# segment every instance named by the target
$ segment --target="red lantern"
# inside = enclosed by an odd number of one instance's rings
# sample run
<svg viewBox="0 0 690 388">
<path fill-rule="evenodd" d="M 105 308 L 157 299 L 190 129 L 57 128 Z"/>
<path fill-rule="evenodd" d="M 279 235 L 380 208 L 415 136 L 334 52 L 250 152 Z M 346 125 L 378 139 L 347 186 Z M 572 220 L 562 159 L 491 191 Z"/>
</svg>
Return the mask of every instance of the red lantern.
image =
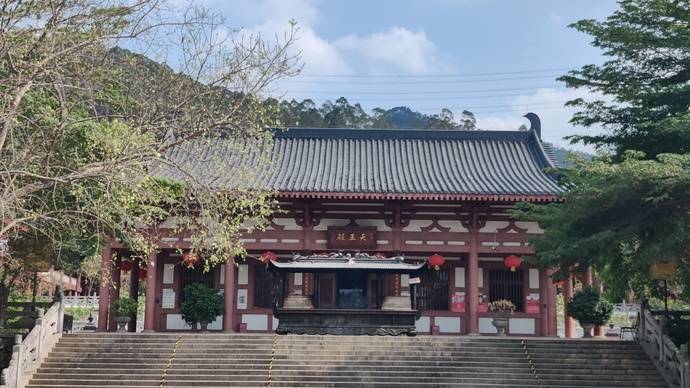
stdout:
<svg viewBox="0 0 690 388">
<path fill-rule="evenodd" d="M 522 261 L 521 257 L 514 255 L 508 255 L 504 260 L 504 264 L 505 266 L 510 268 L 511 272 L 517 271 L 516 270 L 516 268 L 520 266 L 522 262 Z"/>
<path fill-rule="evenodd" d="M 147 276 L 147 269 L 145 268 L 140 268 L 139 273 L 139 279 L 141 280 L 145 280 Z"/>
<path fill-rule="evenodd" d="M 268 262 L 271 261 L 276 261 L 278 257 L 277 256 L 276 254 L 270 251 L 265 251 L 260 257 L 261 261 L 265 264 L 268 265 Z"/>
<path fill-rule="evenodd" d="M 185 266 L 190 269 L 195 267 L 194 266 L 198 263 L 199 257 L 195 254 L 188 253 L 183 255 L 183 260 L 182 260 Z"/>
<path fill-rule="evenodd" d="M 428 264 L 430 268 L 434 268 L 437 271 L 439 271 L 441 266 L 445 263 L 445 260 L 443 256 L 439 254 L 435 254 L 431 256 L 430 256 L 428 260 Z"/>
<path fill-rule="evenodd" d="M 556 284 L 555 282 L 557 288 L 559 288 L 559 289 L 564 287 L 565 283 L 566 282 L 562 279 L 557 281 L 556 280 Z"/>
<path fill-rule="evenodd" d="M 128 272 L 132 270 L 133 266 L 133 265 L 132 261 L 128 260 L 124 260 L 120 262 L 120 269 L 125 272 Z"/>
</svg>

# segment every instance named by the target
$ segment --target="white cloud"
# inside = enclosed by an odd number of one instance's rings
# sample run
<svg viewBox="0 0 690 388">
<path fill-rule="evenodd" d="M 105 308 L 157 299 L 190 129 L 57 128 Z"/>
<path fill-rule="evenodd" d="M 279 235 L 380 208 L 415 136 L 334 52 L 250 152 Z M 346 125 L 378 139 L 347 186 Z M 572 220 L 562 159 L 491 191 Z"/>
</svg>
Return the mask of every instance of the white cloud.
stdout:
<svg viewBox="0 0 690 388">
<path fill-rule="evenodd" d="M 289 20 L 297 21 L 299 29 L 294 47 L 296 52 L 300 51 L 305 73 L 319 73 L 348 74 L 356 72 L 386 73 L 393 71 L 412 74 L 427 73 L 452 70 L 452 66 L 443 61 L 436 46 L 427 36 L 424 31 L 412 31 L 403 27 L 393 27 L 387 30 L 360 35 L 348 35 L 339 38 L 325 39 L 317 33 L 315 27 L 320 21 L 320 13 L 312 0 L 237 0 L 221 6 L 232 25 L 232 15 L 242 15 L 245 33 L 259 33 L 268 40 L 276 34 L 280 36 L 289 29 Z"/>
<path fill-rule="evenodd" d="M 589 152 L 593 152 L 593 146 L 571 145 L 562 137 L 575 134 L 586 134 L 593 135 L 601 132 L 602 128 L 586 128 L 574 126 L 568 122 L 577 109 L 563 106 L 566 101 L 581 97 L 586 100 L 590 100 L 601 97 L 584 90 L 559 90 L 551 88 L 541 88 L 532 94 L 519 96 L 511 99 L 510 104 L 512 111 L 499 115 L 484 115 L 476 112 L 478 126 L 483 129 L 517 129 L 522 123 L 529 127 L 529 122 L 521 116 L 530 111 L 539 115 L 542 129 L 542 138 L 546 141 L 562 146 Z"/>
<path fill-rule="evenodd" d="M 256 24 L 243 29 L 243 34 L 259 34 L 265 39 L 270 40 L 277 36 L 281 39 L 291 28 L 289 22 L 292 20 L 296 21 L 298 30 L 292 52 L 300 54 L 301 61 L 305 66 L 305 72 L 321 72 L 350 73 L 350 68 L 340 52 L 331 42 L 318 36 L 312 26 L 318 22 L 319 16 L 318 10 L 309 0 L 273 0 L 255 1 L 243 0 L 234 5 L 237 11 L 241 10 L 242 16 L 261 21 Z"/>
<path fill-rule="evenodd" d="M 414 74 L 430 73 L 436 71 L 448 71 L 451 67 L 439 58 L 438 50 L 432 41 L 431 42 L 423 31 L 413 31 L 400 27 L 394 27 L 386 31 L 374 33 L 367 36 L 349 35 L 337 40 L 334 45 L 341 50 L 353 52 L 368 60 L 370 68 L 382 67 L 390 71 L 391 67 L 400 69 L 404 72 Z"/>
</svg>

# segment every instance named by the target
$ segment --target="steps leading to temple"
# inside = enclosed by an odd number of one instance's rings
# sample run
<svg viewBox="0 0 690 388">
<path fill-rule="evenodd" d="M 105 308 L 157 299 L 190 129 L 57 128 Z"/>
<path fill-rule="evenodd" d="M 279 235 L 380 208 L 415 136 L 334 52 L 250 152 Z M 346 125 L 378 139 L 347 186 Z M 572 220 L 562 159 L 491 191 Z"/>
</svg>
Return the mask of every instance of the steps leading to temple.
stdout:
<svg viewBox="0 0 690 388">
<path fill-rule="evenodd" d="M 63 337 L 32 378 L 27 388 L 126 387 L 266 387 L 319 387 L 398 386 L 421 387 L 427 386 L 466 387 L 666 387 L 661 377 L 638 344 L 630 342 L 600 341 L 572 341 L 545 339 L 521 339 L 508 338 L 423 336 L 411 337 L 327 336 L 277 336 L 270 334 L 70 334 Z"/>
</svg>

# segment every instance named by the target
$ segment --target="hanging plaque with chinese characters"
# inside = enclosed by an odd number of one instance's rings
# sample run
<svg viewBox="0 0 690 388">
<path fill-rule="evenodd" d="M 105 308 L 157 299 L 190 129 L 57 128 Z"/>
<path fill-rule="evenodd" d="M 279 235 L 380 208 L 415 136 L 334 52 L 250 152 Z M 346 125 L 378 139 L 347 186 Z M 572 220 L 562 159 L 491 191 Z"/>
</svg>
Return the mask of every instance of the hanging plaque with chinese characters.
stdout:
<svg viewBox="0 0 690 388">
<path fill-rule="evenodd" d="M 349 250 L 354 249 L 375 249 L 377 245 L 376 242 L 376 227 L 371 227 L 346 226 L 342 227 L 328 227 L 328 249 L 345 249 Z"/>
</svg>

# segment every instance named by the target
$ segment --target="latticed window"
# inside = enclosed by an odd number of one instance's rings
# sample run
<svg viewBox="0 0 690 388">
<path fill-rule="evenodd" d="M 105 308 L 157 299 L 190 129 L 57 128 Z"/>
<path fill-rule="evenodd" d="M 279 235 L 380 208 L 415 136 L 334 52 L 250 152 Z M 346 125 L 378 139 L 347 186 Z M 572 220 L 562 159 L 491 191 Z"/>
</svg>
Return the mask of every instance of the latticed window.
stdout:
<svg viewBox="0 0 690 388">
<path fill-rule="evenodd" d="M 264 267 L 253 267 L 254 278 L 253 301 L 254 307 L 269 308 L 273 307 L 272 288 L 272 280 L 269 272 Z"/>
<path fill-rule="evenodd" d="M 496 300 L 505 299 L 511 301 L 516 307 L 516 311 L 524 311 L 524 278 L 522 270 L 511 271 L 509 270 L 488 270 L 489 296 L 489 303 Z"/>
<path fill-rule="evenodd" d="M 423 310 L 449 310 L 449 273 L 447 269 L 442 269 L 438 271 L 427 271 L 419 277 L 421 281 L 416 290 L 416 294 L 417 306 Z"/>
</svg>

